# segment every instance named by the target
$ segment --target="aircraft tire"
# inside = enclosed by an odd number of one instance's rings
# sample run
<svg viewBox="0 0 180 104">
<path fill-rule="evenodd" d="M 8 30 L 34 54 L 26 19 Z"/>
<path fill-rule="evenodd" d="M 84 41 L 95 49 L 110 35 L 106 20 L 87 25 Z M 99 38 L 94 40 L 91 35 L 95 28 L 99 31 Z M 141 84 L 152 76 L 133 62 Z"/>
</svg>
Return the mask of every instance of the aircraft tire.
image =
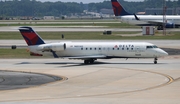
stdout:
<svg viewBox="0 0 180 104">
<path fill-rule="evenodd" d="M 157 64 L 157 61 L 154 61 L 154 64 Z"/>
<path fill-rule="evenodd" d="M 88 60 L 84 60 L 84 64 L 89 64 L 91 62 Z"/>
<path fill-rule="evenodd" d="M 154 59 L 154 64 L 157 64 L 157 60 L 159 59 L 155 58 Z"/>
<path fill-rule="evenodd" d="M 91 65 L 92 64 L 93 64 L 95 60 L 93 59 L 89 60 Z"/>
</svg>

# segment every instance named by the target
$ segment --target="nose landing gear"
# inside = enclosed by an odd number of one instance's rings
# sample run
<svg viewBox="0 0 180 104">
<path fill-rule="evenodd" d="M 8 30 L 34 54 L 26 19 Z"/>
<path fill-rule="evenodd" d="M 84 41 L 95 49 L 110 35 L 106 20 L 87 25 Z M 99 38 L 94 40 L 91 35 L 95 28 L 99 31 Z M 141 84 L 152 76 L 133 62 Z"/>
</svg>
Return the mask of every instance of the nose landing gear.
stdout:
<svg viewBox="0 0 180 104">
<path fill-rule="evenodd" d="M 157 60 L 159 59 L 155 58 L 154 59 L 154 64 L 157 64 Z"/>
</svg>

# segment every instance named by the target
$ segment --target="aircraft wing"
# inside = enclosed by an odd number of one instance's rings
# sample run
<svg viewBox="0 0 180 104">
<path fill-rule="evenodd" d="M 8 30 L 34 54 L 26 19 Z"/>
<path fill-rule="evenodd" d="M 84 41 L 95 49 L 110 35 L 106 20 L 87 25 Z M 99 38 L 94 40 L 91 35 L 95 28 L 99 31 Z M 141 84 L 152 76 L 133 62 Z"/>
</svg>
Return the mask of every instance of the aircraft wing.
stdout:
<svg viewBox="0 0 180 104">
<path fill-rule="evenodd" d="M 81 56 L 69 57 L 65 57 L 63 58 L 76 59 L 82 59 L 82 60 L 95 58 L 96 59 L 103 59 L 108 57 L 104 55 L 88 55 L 86 56 Z"/>
<path fill-rule="evenodd" d="M 148 20 L 142 20 L 138 17 L 136 16 L 138 15 L 134 14 L 135 19 L 138 21 L 142 21 L 146 22 L 150 24 L 161 25 L 163 24 L 163 21 L 161 20 L 152 20 L 154 21 Z"/>
<path fill-rule="evenodd" d="M 164 24 L 162 20 L 156 20 L 152 21 L 145 21 L 151 24 L 158 25 L 163 25 Z M 180 24 L 176 23 L 175 24 L 171 21 L 167 21 L 166 24 L 171 24 L 169 25 L 174 24 L 174 26 L 180 26 Z"/>
<path fill-rule="evenodd" d="M 138 17 L 136 16 L 138 15 L 134 14 L 135 19 L 138 21 L 142 21 L 146 22 L 150 24 L 159 25 L 163 25 L 164 24 L 163 20 L 142 20 Z M 166 21 L 166 24 L 174 24 L 172 21 Z M 176 26 L 180 26 L 179 22 L 178 24 L 175 24 Z"/>
<path fill-rule="evenodd" d="M 151 24 L 163 24 L 163 21 L 159 20 L 155 20 L 151 21 L 145 21 Z M 169 23 L 168 21 L 167 23 Z"/>
</svg>

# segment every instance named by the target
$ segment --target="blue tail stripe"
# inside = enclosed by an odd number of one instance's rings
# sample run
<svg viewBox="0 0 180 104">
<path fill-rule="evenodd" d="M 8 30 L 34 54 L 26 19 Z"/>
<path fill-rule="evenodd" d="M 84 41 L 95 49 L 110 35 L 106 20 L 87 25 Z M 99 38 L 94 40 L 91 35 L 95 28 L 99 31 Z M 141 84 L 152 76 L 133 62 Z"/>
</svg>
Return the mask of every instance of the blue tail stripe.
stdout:
<svg viewBox="0 0 180 104">
<path fill-rule="evenodd" d="M 45 43 L 41 37 L 30 27 L 23 26 L 25 27 L 20 27 L 19 30 L 21 33 L 23 37 L 27 42 L 28 45 L 36 45 L 45 44 Z"/>
</svg>

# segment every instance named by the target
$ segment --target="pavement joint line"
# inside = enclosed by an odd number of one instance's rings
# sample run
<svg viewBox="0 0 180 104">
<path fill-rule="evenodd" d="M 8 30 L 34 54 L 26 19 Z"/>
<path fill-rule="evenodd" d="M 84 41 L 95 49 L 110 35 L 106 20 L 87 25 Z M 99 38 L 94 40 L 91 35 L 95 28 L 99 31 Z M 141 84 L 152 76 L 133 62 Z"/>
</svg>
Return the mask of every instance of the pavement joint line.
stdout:
<svg viewBox="0 0 180 104">
<path fill-rule="evenodd" d="M 155 74 L 157 74 L 165 77 L 169 80 L 168 81 L 159 85 L 154 86 L 142 89 L 129 91 L 125 91 L 113 93 L 106 93 L 87 95 L 76 96 L 64 97 L 59 98 L 61 97 L 51 97 L 53 98 L 48 97 L 35 99 L 26 99 L 12 100 L 0 101 L 1 102 L 16 101 L 20 101 L 18 102 L 25 101 L 35 101 L 39 100 L 37 101 L 43 100 L 58 99 L 63 99 L 76 98 L 91 97 L 105 96 L 112 95 L 122 94 L 135 93 L 143 91 L 150 90 L 158 88 L 163 87 L 172 83 L 176 80 L 172 79 L 174 78 L 170 76 L 169 75 L 157 72 L 150 71 L 146 70 L 134 69 L 126 68 L 122 68 L 125 70 L 139 71 L 144 72 Z M 108 67 L 111 68 L 118 69 L 120 68 L 112 67 Z M 103 66 L 105 67 L 103 68 L 109 68 L 107 67 Z"/>
<path fill-rule="evenodd" d="M 0 91 L 1 92 L 3 92 L 14 91 L 26 89 L 34 88 L 44 86 L 55 83 L 60 82 L 64 82 L 62 81 L 68 80 L 68 78 L 64 76 L 61 76 L 57 75 L 59 76 L 50 74 L 43 73 L 33 72 L 19 71 L 6 70 L 0 69 L 0 71 L 13 72 L 27 73 L 30 73 L 43 75 L 53 78 L 55 81 L 47 83 L 41 84 L 36 86 L 28 87 L 17 89 L 1 90 Z M 62 78 L 63 79 L 59 80 L 54 79 L 53 75 L 54 76 Z M 31 80 L 30 78 L 29 80 Z M 5 82 L 5 79 L 4 80 Z M 28 82 L 29 82 L 29 81 L 28 80 Z M 27 83 L 26 82 L 26 84 L 27 84 Z M 0 100 L 0 102 L 1 102 L 1 101 Z"/>
<path fill-rule="evenodd" d="M 2 80 L 0 83 L 4 82 L 5 80 L 3 76 L 1 77 L 0 77 Z"/>
</svg>

